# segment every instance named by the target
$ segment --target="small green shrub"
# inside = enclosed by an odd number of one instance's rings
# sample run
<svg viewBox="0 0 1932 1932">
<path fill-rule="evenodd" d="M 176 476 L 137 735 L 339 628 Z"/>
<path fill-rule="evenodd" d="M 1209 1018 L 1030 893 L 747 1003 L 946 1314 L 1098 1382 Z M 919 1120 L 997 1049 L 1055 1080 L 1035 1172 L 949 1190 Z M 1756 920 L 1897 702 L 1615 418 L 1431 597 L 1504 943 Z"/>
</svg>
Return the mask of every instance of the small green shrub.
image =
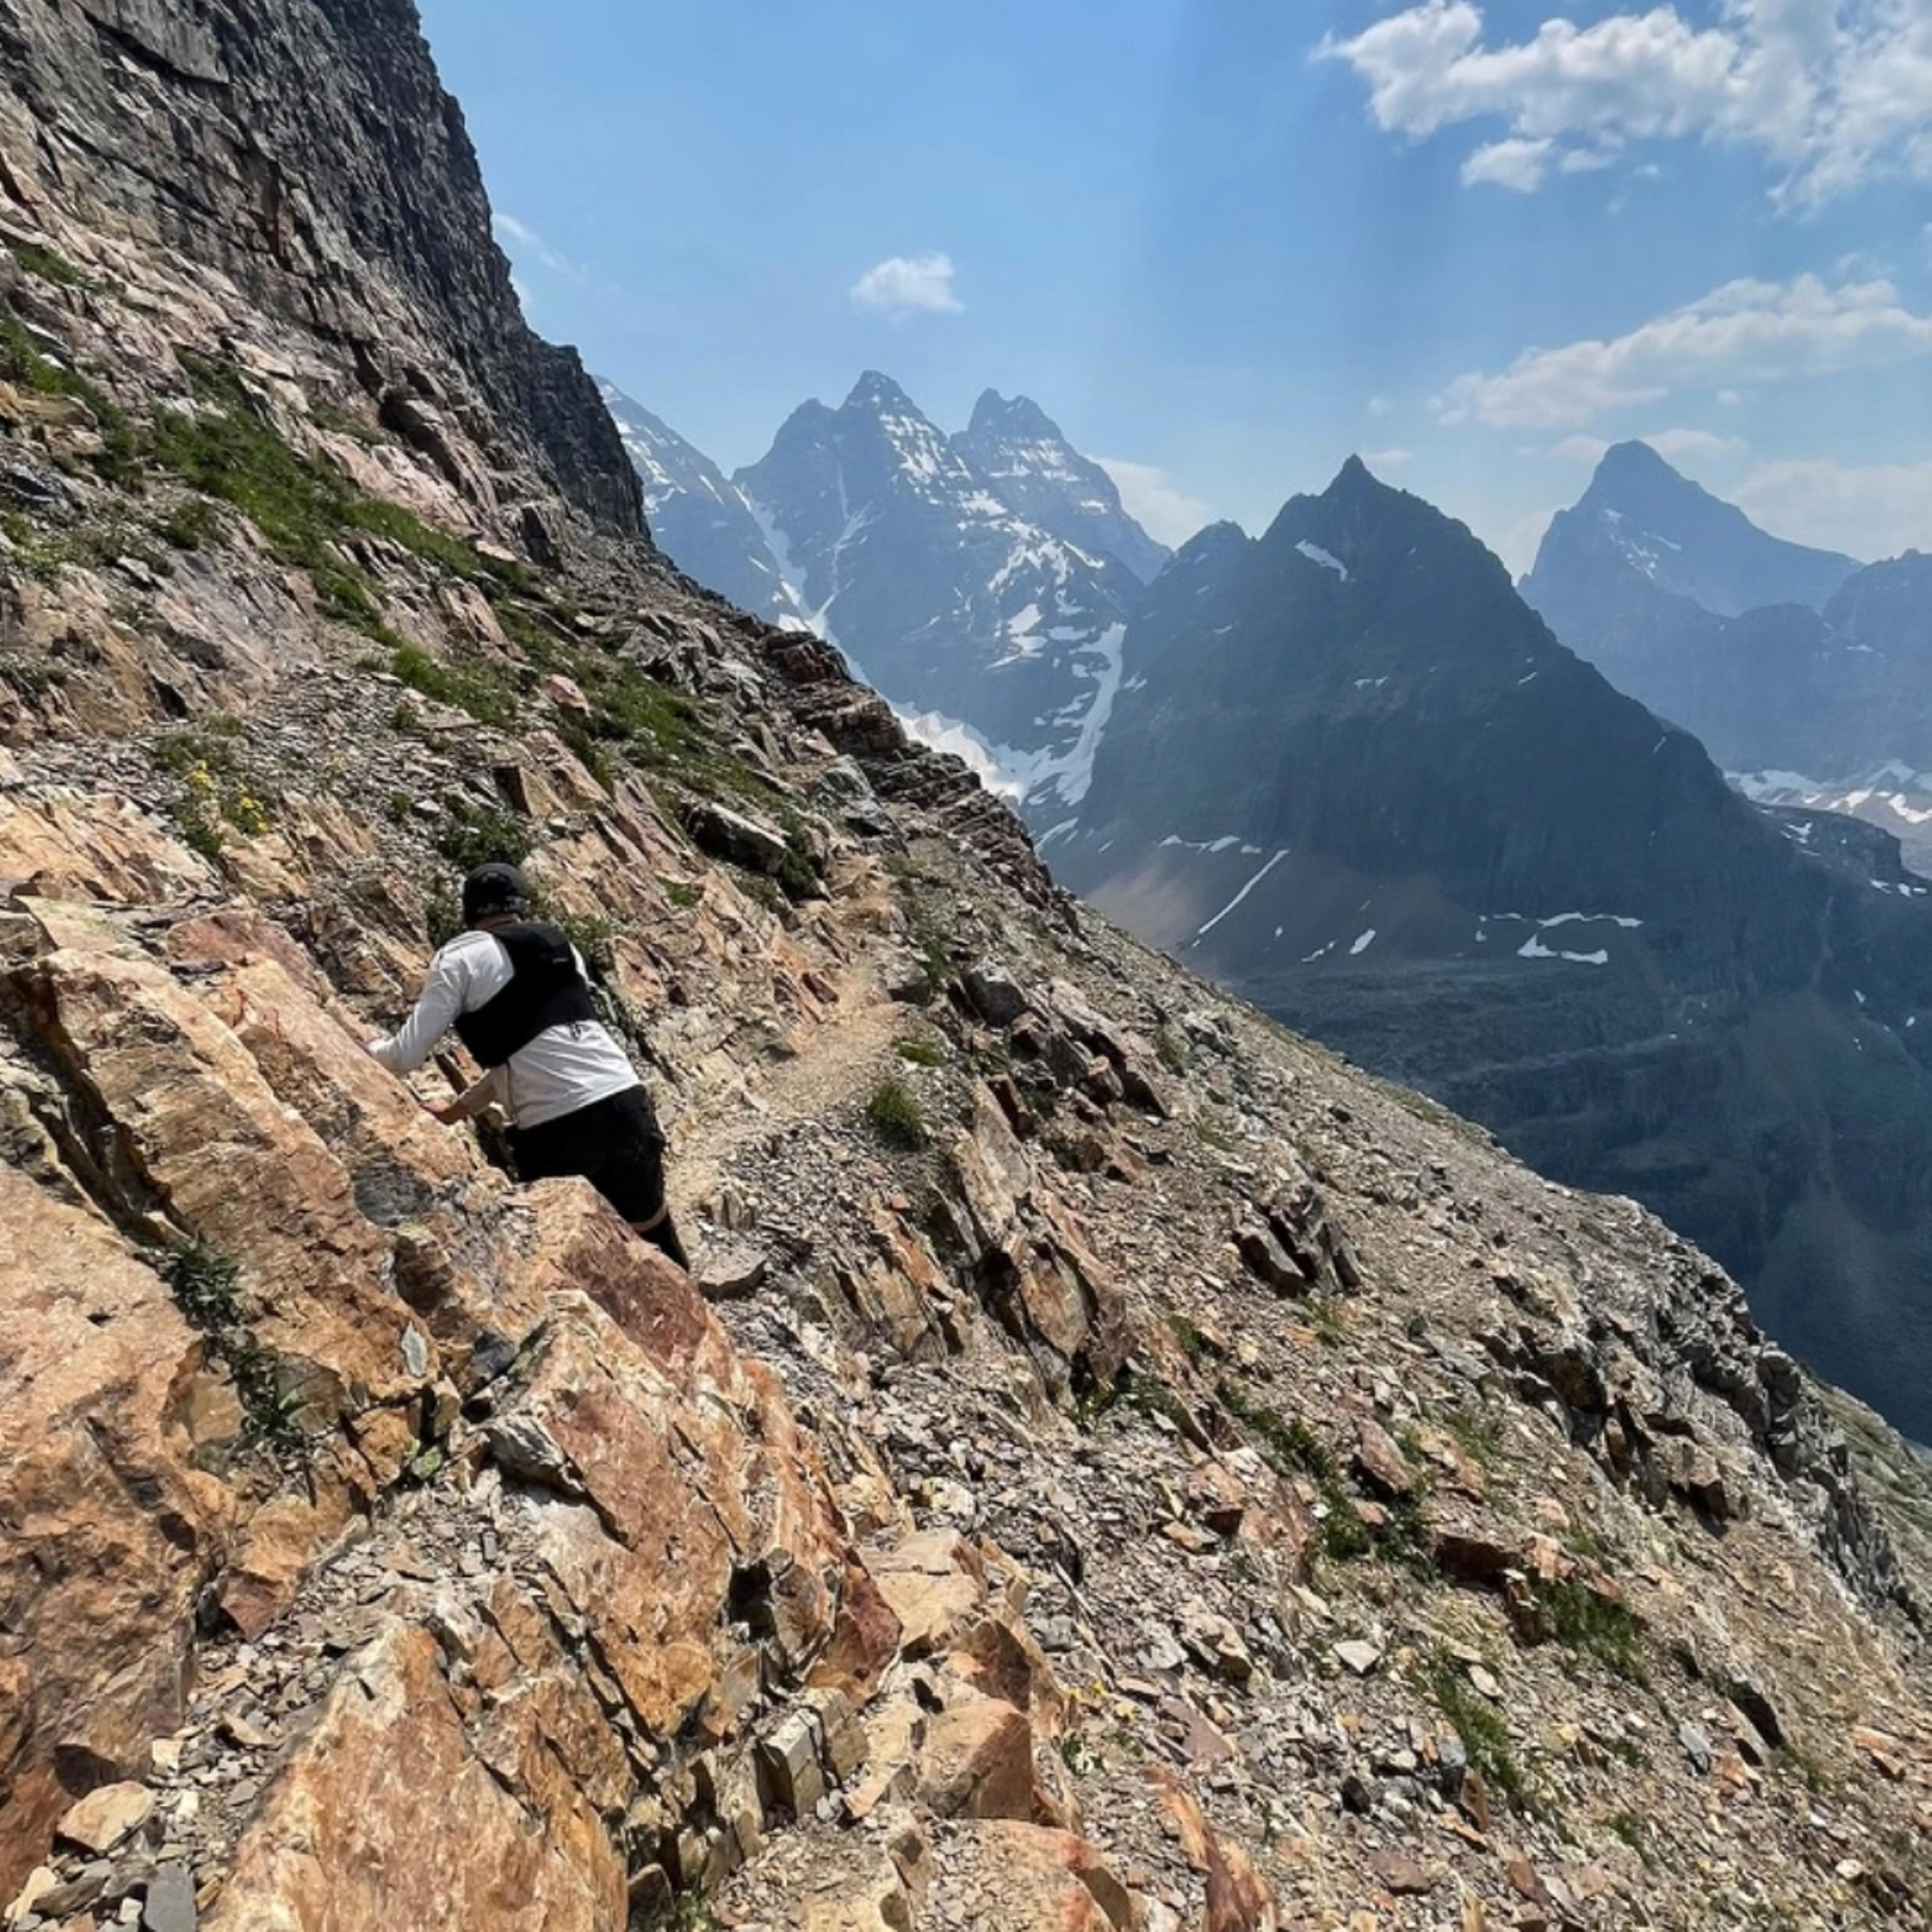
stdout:
<svg viewBox="0 0 1932 1932">
<path fill-rule="evenodd" d="M 1304 1474 L 1324 1484 L 1336 1478 L 1336 1468 L 1332 1455 L 1317 1434 L 1300 1418 L 1288 1422 L 1275 1410 L 1256 1400 L 1244 1384 L 1230 1377 L 1217 1384 L 1216 1395 L 1225 1407 L 1260 1438 L 1264 1456 L 1282 1475 Z"/>
<path fill-rule="evenodd" d="M 58 664 L 32 661 L 11 653 L 0 654 L 0 680 L 28 701 L 44 698 L 67 680 L 66 668 Z"/>
<path fill-rule="evenodd" d="M 1563 1647 L 1594 1659 L 1615 1674 L 1637 1684 L 1648 1684 L 1648 1678 L 1642 1652 L 1640 1625 L 1624 1604 L 1602 1594 L 1573 1577 L 1558 1582 L 1532 1574 L 1528 1583 L 1548 1624 L 1552 1640 Z"/>
<path fill-rule="evenodd" d="M 248 1327 L 238 1292 L 239 1265 L 197 1233 L 188 1245 L 170 1256 L 165 1269 L 176 1301 L 190 1324 L 208 1338 L 212 1352 L 232 1376 L 250 1442 L 274 1452 L 298 1449 L 305 1441 L 300 1418 L 305 1404 L 298 1394 L 284 1388 L 274 1360 Z"/>
<path fill-rule="evenodd" d="M 212 544 L 220 533 L 220 517 L 213 502 L 204 496 L 188 497 L 171 510 L 157 526 L 160 535 L 176 549 L 196 551 Z"/>
<path fill-rule="evenodd" d="M 168 734 L 155 742 L 151 753 L 158 767 L 180 781 L 182 790 L 170 810 L 184 844 L 207 858 L 219 858 L 230 830 L 254 837 L 268 830 L 272 821 L 268 804 L 256 794 L 238 765 L 231 742 L 240 730 L 234 720 L 217 716 L 204 722 L 200 728 Z"/>
<path fill-rule="evenodd" d="M 1501 1433 L 1495 1420 L 1481 1408 L 1459 1405 L 1444 1418 L 1445 1427 L 1466 1455 L 1480 1467 L 1486 1468 L 1492 1466 L 1502 1448 Z"/>
<path fill-rule="evenodd" d="M 1089 1433 L 1101 1419 L 1122 1408 L 1141 1415 L 1162 1417 L 1184 1437 L 1198 1437 L 1198 1428 L 1180 1397 L 1159 1378 L 1135 1372 L 1130 1364 L 1112 1381 L 1094 1382 L 1076 1395 L 1073 1417 L 1077 1426 Z"/>
<path fill-rule="evenodd" d="M 559 724 L 558 736 L 598 785 L 608 792 L 612 788 L 615 774 L 604 747 L 590 730 L 576 720 L 566 718 Z"/>
<path fill-rule="evenodd" d="M 1431 1658 L 1424 1670 L 1425 1686 L 1462 1742 L 1470 1766 L 1480 1774 L 1486 1784 L 1526 1814 L 1537 1816 L 1540 1807 L 1532 1784 L 1514 1759 L 1507 1724 L 1500 1714 L 1474 1690 L 1453 1660 L 1439 1654 Z"/>
<path fill-rule="evenodd" d="M 1649 1824 L 1641 1815 L 1630 1810 L 1619 1810 L 1604 1820 L 1605 1827 L 1633 1851 L 1647 1869 L 1654 1864 L 1649 1844 Z"/>
<path fill-rule="evenodd" d="M 1334 1560 L 1346 1562 L 1370 1555 L 1377 1544 L 1358 1514 L 1333 1455 L 1316 1433 L 1300 1418 L 1287 1420 L 1273 1408 L 1258 1401 L 1240 1382 L 1228 1377 L 1217 1384 L 1216 1394 L 1224 1406 L 1257 1436 L 1264 1458 L 1283 1476 L 1306 1475 L 1316 1484 L 1324 1506 L 1322 1528 L 1324 1552 Z M 1403 1555 L 1402 1539 L 1396 1536 L 1388 1553 L 1399 1558 Z"/>
<path fill-rule="evenodd" d="M 519 708 L 519 694 L 508 674 L 496 665 L 480 661 L 455 665 L 440 662 L 416 646 L 404 644 L 393 651 L 389 668 L 406 686 L 433 701 L 463 710 L 481 724 L 506 730 L 516 722 Z"/>
<path fill-rule="evenodd" d="M 6 244 L 9 252 L 23 270 L 63 287 L 86 286 L 88 278 L 74 265 L 52 248 L 26 240 L 16 240 Z"/>
<path fill-rule="evenodd" d="M 142 468 L 140 442 L 128 418 L 94 383 L 42 348 L 16 315 L 0 313 L 0 377 L 34 393 L 65 397 L 81 402 L 93 418 L 103 448 L 92 460 L 94 470 L 106 481 L 125 484 L 137 480 Z"/>
<path fill-rule="evenodd" d="M 187 1320 L 198 1330 L 212 1331 L 230 1325 L 242 1318 L 238 1291 L 239 1270 L 236 1263 L 196 1234 L 188 1246 L 171 1256 L 166 1269 L 171 1289 Z"/>
<path fill-rule="evenodd" d="M 459 896 L 446 880 L 439 879 L 433 882 L 424 892 L 424 922 L 427 934 L 432 948 L 439 950 L 465 930 Z"/>
<path fill-rule="evenodd" d="M 923 898 L 914 897 L 908 908 L 909 937 L 922 968 L 922 981 L 915 994 L 917 1004 L 930 1005 L 943 996 L 952 972 L 950 935 L 932 905 Z"/>
<path fill-rule="evenodd" d="M 437 836 L 437 848 L 441 855 L 464 874 L 485 863 L 500 862 L 520 865 L 535 847 L 536 832 L 527 820 L 490 806 L 460 800 L 449 806 L 450 817 Z"/>
<path fill-rule="evenodd" d="M 1187 1318 L 1177 1312 L 1170 1311 L 1167 1317 L 1168 1325 L 1181 1351 L 1190 1364 L 1198 1370 L 1203 1366 L 1210 1352 L 1199 1328 Z"/>
<path fill-rule="evenodd" d="M 695 908 L 703 900 L 704 890 L 700 884 L 681 880 L 670 880 L 660 881 L 665 897 L 673 907 L 680 910 L 690 910 Z"/>
<path fill-rule="evenodd" d="M 874 1090 L 866 1106 L 866 1118 L 880 1138 L 890 1145 L 914 1152 L 926 1147 L 930 1138 L 923 1112 L 916 1096 L 900 1082 L 887 1079 Z"/>
<path fill-rule="evenodd" d="M 607 977 L 616 968 L 616 943 L 625 935 L 626 929 L 621 923 L 598 915 L 574 915 L 545 905 L 540 898 L 535 909 L 538 916 L 555 925 L 580 954 L 595 977 Z"/>
<path fill-rule="evenodd" d="M 899 1039 L 896 1043 L 896 1049 L 902 1058 L 913 1064 L 930 1069 L 939 1067 L 945 1064 L 946 1056 L 944 1049 L 934 1042 L 922 1038 L 908 1038 Z"/>
<path fill-rule="evenodd" d="M 1178 1077 L 1187 1070 L 1192 1057 L 1186 1040 L 1171 1029 L 1163 1026 L 1156 1036 L 1156 1051 L 1162 1066 L 1171 1074 Z"/>
<path fill-rule="evenodd" d="M 324 398 L 311 398 L 308 405 L 310 419 L 320 429 L 346 436 L 368 447 L 380 446 L 389 440 L 380 428 Z"/>
</svg>

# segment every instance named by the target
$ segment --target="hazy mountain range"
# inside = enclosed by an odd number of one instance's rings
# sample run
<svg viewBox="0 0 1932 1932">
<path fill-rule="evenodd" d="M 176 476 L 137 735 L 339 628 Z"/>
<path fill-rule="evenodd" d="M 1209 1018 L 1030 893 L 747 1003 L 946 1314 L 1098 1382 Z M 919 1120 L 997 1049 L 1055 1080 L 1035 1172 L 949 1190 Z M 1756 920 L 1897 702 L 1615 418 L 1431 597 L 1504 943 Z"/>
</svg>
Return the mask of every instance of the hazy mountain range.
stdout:
<svg viewBox="0 0 1932 1932">
<path fill-rule="evenodd" d="M 641 410 L 616 399 L 659 539 L 681 566 L 774 618 L 820 630 L 926 732 L 966 751 L 1022 802 L 1058 877 L 1111 914 L 1298 1028 L 1479 1120 L 1556 1178 L 1639 1197 L 1742 1274 L 1774 1332 L 1927 1439 L 1932 1429 L 1932 892 L 1881 831 L 1781 801 L 1799 786 L 1932 758 L 1919 663 L 1931 657 L 1932 562 L 1912 557 L 1874 566 L 1771 537 L 1639 444 L 1610 452 L 1581 503 L 1556 518 L 1522 590 L 1467 529 L 1350 462 L 1321 496 L 1295 497 L 1262 537 L 1216 524 L 1168 557 L 1126 514 L 1110 481 L 1030 400 L 983 396 L 967 430 L 949 439 L 886 377 L 868 374 L 838 409 L 808 402 L 782 425 L 767 456 L 728 480 Z M 1770 770 L 1790 781 L 1778 809 L 1752 801 Z"/>
<path fill-rule="evenodd" d="M 1852 558 L 1781 542 L 1678 474 L 1642 444 L 1624 444 L 1607 452 L 1582 501 L 1554 519 L 1522 591 L 1564 642 L 1598 665 L 1620 687 L 1696 734 L 1744 790 L 1762 800 L 1850 811 L 1898 836 L 1916 863 L 1932 870 L 1932 560 L 1916 553 L 1862 568 Z"/>
</svg>

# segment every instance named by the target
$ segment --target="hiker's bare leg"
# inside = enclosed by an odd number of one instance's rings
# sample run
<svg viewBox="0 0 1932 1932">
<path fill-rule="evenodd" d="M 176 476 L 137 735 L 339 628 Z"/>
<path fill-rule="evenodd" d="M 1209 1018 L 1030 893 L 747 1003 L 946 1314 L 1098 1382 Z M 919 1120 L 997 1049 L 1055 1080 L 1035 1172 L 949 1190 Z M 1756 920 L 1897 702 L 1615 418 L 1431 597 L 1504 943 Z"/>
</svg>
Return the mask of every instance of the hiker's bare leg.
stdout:
<svg viewBox="0 0 1932 1932">
<path fill-rule="evenodd" d="M 688 1261 L 666 1202 L 649 1220 L 630 1222 L 634 1232 L 656 1246 L 677 1265 L 688 1272 Z"/>
</svg>

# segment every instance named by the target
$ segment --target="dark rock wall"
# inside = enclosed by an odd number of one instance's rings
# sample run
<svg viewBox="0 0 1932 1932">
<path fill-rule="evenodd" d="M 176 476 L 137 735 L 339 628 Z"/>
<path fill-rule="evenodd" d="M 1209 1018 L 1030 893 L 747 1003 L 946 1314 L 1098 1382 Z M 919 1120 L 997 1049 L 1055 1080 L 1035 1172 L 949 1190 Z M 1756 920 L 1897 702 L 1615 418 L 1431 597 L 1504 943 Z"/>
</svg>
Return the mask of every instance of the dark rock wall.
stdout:
<svg viewBox="0 0 1932 1932">
<path fill-rule="evenodd" d="M 5 93 L 5 188 L 29 219 L 51 198 L 68 212 L 174 248 L 232 277 L 259 301 L 354 347 L 371 389 L 394 386 L 461 412 L 492 455 L 536 457 L 566 499 L 605 530 L 634 537 L 644 531 L 638 490 L 615 430 L 575 352 L 543 343 L 524 322 L 506 259 L 491 239 L 488 200 L 459 107 L 442 88 L 410 0 L 0 0 L 0 88 Z"/>
</svg>

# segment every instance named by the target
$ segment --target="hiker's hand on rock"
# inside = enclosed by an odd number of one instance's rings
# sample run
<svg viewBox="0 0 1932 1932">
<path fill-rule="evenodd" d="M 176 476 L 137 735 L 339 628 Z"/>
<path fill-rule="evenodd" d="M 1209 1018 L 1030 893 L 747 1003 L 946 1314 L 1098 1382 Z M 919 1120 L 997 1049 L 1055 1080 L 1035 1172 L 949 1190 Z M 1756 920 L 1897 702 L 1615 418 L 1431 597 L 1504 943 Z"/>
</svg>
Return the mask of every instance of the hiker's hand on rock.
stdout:
<svg viewBox="0 0 1932 1932">
<path fill-rule="evenodd" d="M 447 1126 L 458 1125 L 465 1118 L 460 1101 L 454 1101 L 442 1106 L 430 1106 L 428 1110 L 436 1120 Z"/>
</svg>

